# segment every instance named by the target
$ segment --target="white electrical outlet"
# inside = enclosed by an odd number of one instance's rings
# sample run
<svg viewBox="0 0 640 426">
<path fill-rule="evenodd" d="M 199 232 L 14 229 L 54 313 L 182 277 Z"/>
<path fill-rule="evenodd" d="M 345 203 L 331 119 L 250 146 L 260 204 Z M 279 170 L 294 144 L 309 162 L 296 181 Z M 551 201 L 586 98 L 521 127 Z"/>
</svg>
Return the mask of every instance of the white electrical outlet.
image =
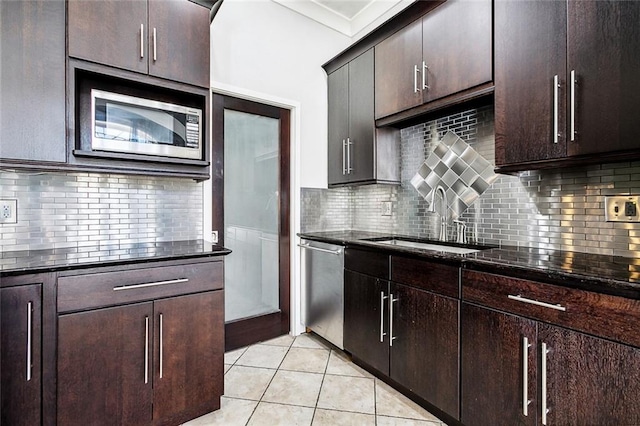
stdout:
<svg viewBox="0 0 640 426">
<path fill-rule="evenodd" d="M 17 223 L 17 200 L 13 199 L 0 199 L 0 224 L 11 223 Z"/>
<path fill-rule="evenodd" d="M 382 204 L 382 211 L 381 215 L 384 216 L 392 216 L 392 201 L 383 201 Z"/>
</svg>

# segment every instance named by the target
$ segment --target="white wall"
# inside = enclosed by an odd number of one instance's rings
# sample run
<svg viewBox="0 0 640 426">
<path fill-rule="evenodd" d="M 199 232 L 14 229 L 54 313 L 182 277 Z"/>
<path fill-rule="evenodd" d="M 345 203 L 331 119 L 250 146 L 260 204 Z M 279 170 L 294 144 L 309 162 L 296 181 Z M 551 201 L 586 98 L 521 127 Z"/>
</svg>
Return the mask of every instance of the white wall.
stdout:
<svg viewBox="0 0 640 426">
<path fill-rule="evenodd" d="M 327 102 L 326 75 L 321 65 L 349 46 L 352 40 L 346 36 L 269 0 L 225 0 L 214 20 L 211 30 L 212 86 L 231 86 L 299 103 L 300 139 L 298 149 L 300 161 L 300 187 L 327 187 Z"/>
</svg>

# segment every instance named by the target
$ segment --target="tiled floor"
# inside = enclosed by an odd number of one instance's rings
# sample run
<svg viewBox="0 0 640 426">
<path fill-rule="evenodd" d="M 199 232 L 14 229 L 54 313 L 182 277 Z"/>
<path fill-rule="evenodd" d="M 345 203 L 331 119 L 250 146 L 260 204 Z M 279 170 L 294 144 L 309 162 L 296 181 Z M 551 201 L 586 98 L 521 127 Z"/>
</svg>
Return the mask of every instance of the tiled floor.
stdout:
<svg viewBox="0 0 640 426">
<path fill-rule="evenodd" d="M 326 425 L 355 426 L 375 425 L 382 426 L 445 426 L 437 418 L 381 381 L 355 365 L 342 352 L 333 350 L 314 335 L 307 334 L 296 337 L 284 336 L 225 354 L 225 394 L 222 398 L 222 409 L 184 424 L 190 426 L 205 426 L 222 425 L 226 426 L 265 425 L 272 426 L 307 425 L 322 426 Z"/>
</svg>

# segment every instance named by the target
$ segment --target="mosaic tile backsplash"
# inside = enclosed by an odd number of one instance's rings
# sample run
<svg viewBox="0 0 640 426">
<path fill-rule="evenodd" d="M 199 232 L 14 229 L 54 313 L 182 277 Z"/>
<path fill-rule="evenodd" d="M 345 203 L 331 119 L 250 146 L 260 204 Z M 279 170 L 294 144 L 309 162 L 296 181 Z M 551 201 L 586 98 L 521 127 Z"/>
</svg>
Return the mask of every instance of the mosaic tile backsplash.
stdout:
<svg viewBox="0 0 640 426">
<path fill-rule="evenodd" d="M 640 161 L 560 169 L 523 172 L 516 176 L 500 175 L 469 207 L 459 218 L 467 224 L 469 240 L 485 244 L 524 246 L 632 257 L 640 257 L 640 224 L 604 222 L 604 199 L 606 195 L 640 193 Z M 438 214 L 429 212 L 429 204 L 413 187 L 411 180 L 438 143 L 448 131 L 453 131 L 487 160 L 494 164 L 494 118 L 492 105 L 463 112 L 403 129 L 401 133 L 401 186 L 375 185 L 329 189 L 302 188 L 302 232 L 350 229 L 375 231 L 413 235 L 424 238 L 437 238 L 439 230 Z M 392 201 L 392 216 L 382 216 L 382 201 Z M 455 240 L 455 227 L 450 223 L 448 229 L 448 240 Z"/>
<path fill-rule="evenodd" d="M 0 176 L 0 198 L 13 198 L 18 200 L 18 224 L 0 224 L 0 252 L 62 248 L 71 248 L 115 243 L 128 244 L 191 240 L 202 238 L 203 228 L 202 208 L 203 198 L 202 183 L 181 179 L 83 173 L 32 173 L 1 171 Z"/>
</svg>

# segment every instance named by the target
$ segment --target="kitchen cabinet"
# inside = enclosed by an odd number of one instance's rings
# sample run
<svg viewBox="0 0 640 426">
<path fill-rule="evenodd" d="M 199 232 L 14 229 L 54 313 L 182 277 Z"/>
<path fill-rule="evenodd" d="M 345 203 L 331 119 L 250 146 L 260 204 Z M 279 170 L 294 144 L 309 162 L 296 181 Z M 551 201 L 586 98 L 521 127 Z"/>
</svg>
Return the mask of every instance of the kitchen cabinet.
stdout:
<svg viewBox="0 0 640 426">
<path fill-rule="evenodd" d="M 461 363 L 462 367 L 462 424 L 469 425 L 495 423 L 524 424 L 637 424 L 640 420 L 640 411 L 633 396 L 640 390 L 640 384 L 636 379 L 640 373 L 640 350 L 637 346 L 637 333 L 632 331 L 640 302 L 578 290 L 466 270 L 463 274 L 462 341 Z M 611 329 L 624 330 L 614 341 L 610 340 L 617 331 Z"/>
<path fill-rule="evenodd" d="M 0 349 L 0 374 L 2 381 L 0 423 L 8 425 L 32 425 L 41 424 L 42 416 L 41 408 L 42 400 L 42 283 L 0 288 Z"/>
<path fill-rule="evenodd" d="M 351 248 L 347 248 L 345 255 L 345 348 L 355 358 L 395 381 L 452 418 L 459 419 L 459 408 L 458 317 L 459 311 L 458 268 L 429 261 L 401 257 Z"/>
<path fill-rule="evenodd" d="M 65 2 L 60 0 L 48 1 L 4 1 L 0 3 L 0 49 L 3 53 L 0 76 L 0 141 L 0 159 L 21 162 L 25 161 L 59 163 L 66 161 L 65 135 Z"/>
<path fill-rule="evenodd" d="M 399 131 L 395 129 L 376 129 L 374 122 L 374 50 L 370 49 L 328 75 L 328 132 L 329 136 L 328 151 L 328 173 L 330 186 L 359 183 L 399 183 Z"/>
<path fill-rule="evenodd" d="M 628 160 L 630 154 L 639 155 L 640 124 L 636 118 L 640 112 L 640 98 L 633 96 L 640 88 L 632 70 L 640 68 L 640 28 L 636 25 L 640 17 L 640 4 L 633 2 L 599 1 L 587 3 L 572 0 L 564 2 L 495 2 L 495 65 L 496 165 L 506 171 L 514 171 L 543 166 L 553 160 L 592 161 L 604 161 L 602 156 Z"/>
<path fill-rule="evenodd" d="M 223 384 L 224 320 L 223 316 L 222 263 L 216 261 L 191 264 L 164 265 L 123 271 L 97 269 L 93 271 L 61 276 L 58 280 L 58 424 L 90 424 L 94 418 L 114 418 L 118 424 L 178 424 L 219 408 Z"/>
<path fill-rule="evenodd" d="M 382 42 L 375 47 L 375 118 L 379 119 L 395 113 L 449 96 L 491 81 L 493 76 L 492 59 L 492 2 L 488 0 L 470 2 L 451 0 L 437 7 L 422 18 L 410 24 Z"/>
<path fill-rule="evenodd" d="M 121 1 L 113 0 L 94 2 L 71 0 L 68 4 L 68 26 L 69 56 L 76 58 L 202 87 L 209 87 L 209 9 L 187 0 L 167 1 L 158 0 L 138 1 Z"/>
</svg>

